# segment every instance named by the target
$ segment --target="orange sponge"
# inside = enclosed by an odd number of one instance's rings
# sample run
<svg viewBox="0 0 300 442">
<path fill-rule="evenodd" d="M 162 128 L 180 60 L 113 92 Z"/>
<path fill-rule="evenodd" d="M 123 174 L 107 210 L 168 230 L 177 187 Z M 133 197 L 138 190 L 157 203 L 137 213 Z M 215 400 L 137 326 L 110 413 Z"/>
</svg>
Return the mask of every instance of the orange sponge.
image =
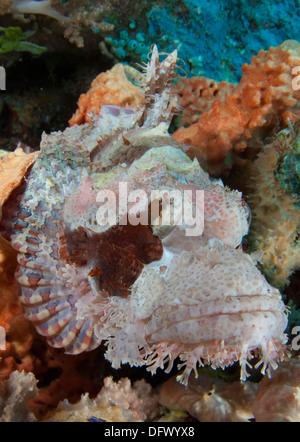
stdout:
<svg viewBox="0 0 300 442">
<path fill-rule="evenodd" d="M 217 100 L 213 102 L 211 108 L 200 117 L 199 121 L 187 128 L 180 128 L 173 135 L 176 140 L 191 145 L 189 152 L 191 156 L 197 156 L 202 166 L 207 169 L 210 174 L 217 176 L 228 173 L 234 165 L 243 164 L 247 158 L 252 158 L 258 149 L 260 141 L 269 134 L 275 126 L 286 126 L 288 119 L 295 121 L 295 114 L 299 110 L 300 90 L 293 89 L 292 81 L 296 74 L 292 72 L 293 68 L 300 65 L 300 44 L 293 40 L 287 40 L 277 47 L 271 47 L 268 51 L 260 50 L 258 55 L 253 57 L 250 65 L 244 64 L 242 68 L 243 76 L 240 82 L 230 95 L 226 96 L 224 100 Z"/>
</svg>

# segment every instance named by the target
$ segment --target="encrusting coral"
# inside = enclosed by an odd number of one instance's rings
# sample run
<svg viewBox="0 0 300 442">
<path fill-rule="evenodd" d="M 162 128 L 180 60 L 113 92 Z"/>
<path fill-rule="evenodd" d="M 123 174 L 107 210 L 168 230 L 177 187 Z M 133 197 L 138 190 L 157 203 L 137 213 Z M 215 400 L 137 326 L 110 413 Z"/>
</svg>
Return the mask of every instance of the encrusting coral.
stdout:
<svg viewBox="0 0 300 442">
<path fill-rule="evenodd" d="M 191 145 L 189 155 L 195 155 L 204 169 L 214 176 L 226 175 L 234 166 L 244 164 L 247 158 L 253 158 L 257 152 L 262 139 L 270 134 L 277 125 L 288 126 L 288 120 L 295 121 L 294 113 L 299 112 L 300 88 L 293 88 L 292 81 L 296 74 L 291 73 L 293 68 L 300 65 L 300 44 L 293 40 L 287 40 L 277 47 L 271 47 L 268 51 L 260 50 L 257 56 L 252 57 L 251 64 L 243 64 L 242 71 L 243 75 L 240 82 L 230 95 L 226 96 L 223 100 L 215 100 L 208 111 L 202 114 L 198 122 L 191 125 L 187 128 L 179 128 L 173 135 L 176 141 Z"/>
<path fill-rule="evenodd" d="M 166 371 L 170 370 L 175 359 L 180 355 L 183 370 L 178 379 L 186 385 L 190 372 L 205 363 L 221 368 L 240 361 L 242 380 L 248 376 L 246 367 L 254 349 L 261 355 L 262 372 L 270 371 L 285 354 L 287 316 L 279 291 L 270 286 L 255 266 L 255 259 L 237 249 L 248 229 L 249 212 L 240 193 L 224 187 L 222 182 L 211 180 L 196 160 L 191 160 L 184 152 L 186 146 L 178 144 L 167 131 L 178 102 L 170 90 L 176 62 L 177 50 L 159 62 L 158 47 L 154 46 L 151 60 L 148 64 L 144 89 L 144 105 L 137 109 L 103 105 L 98 115 L 94 115 L 90 124 L 77 125 L 42 137 L 41 151 L 26 181 L 4 205 L 1 231 L 18 252 L 19 268 L 16 275 L 26 316 L 51 346 L 61 348 L 67 353 L 75 354 L 94 349 L 103 341 L 107 348 L 105 356 L 116 369 L 123 363 L 139 366 L 144 365 L 153 373 L 167 362 Z M 108 206 L 109 219 L 104 219 L 101 203 L 105 203 L 105 196 L 109 195 Z M 168 219 L 166 208 L 170 208 L 172 216 Z M 149 219 L 149 194 L 152 199 Z M 110 211 L 115 205 L 117 200 L 118 211 Z M 128 192 L 123 200 L 125 186 Z"/>
<path fill-rule="evenodd" d="M 143 380 L 137 381 L 132 385 L 128 378 L 121 378 L 118 382 L 114 382 L 111 377 L 104 378 L 104 385 L 99 393 L 94 399 L 90 399 L 87 394 L 82 396 L 79 402 L 71 404 L 66 400 L 60 402 L 55 410 L 49 413 L 44 417 L 43 421 L 76 422 L 81 422 L 93 418 L 106 421 L 119 422 L 126 422 L 152 420 L 159 414 L 159 405 L 157 395 L 153 390 L 150 385 Z"/>
<path fill-rule="evenodd" d="M 128 378 L 121 379 L 117 382 L 114 382 L 111 377 L 107 377 L 101 390 L 95 398 L 91 399 L 88 393 L 84 394 L 76 403 L 70 403 L 67 399 L 58 403 L 56 407 L 37 420 L 45 422 L 82 422 L 94 418 L 105 421 L 120 422 L 127 422 L 152 420 L 159 414 L 160 410 L 157 394 L 144 380 L 137 381 L 132 385 Z M 13 371 L 7 380 L 0 385 L 0 422 L 32 422 L 37 421 L 36 415 L 32 411 L 34 402 L 40 402 L 41 400 L 37 386 L 37 380 L 33 373 L 27 373 L 24 371 Z"/>
<path fill-rule="evenodd" d="M 252 211 L 252 221 L 249 238 L 249 242 L 253 250 L 262 250 L 264 254 L 261 262 L 269 281 L 277 287 L 282 289 L 288 284 L 291 274 L 296 270 L 300 269 L 300 197 L 299 184 L 300 174 L 299 170 L 300 148 L 300 126 L 299 121 L 287 129 L 282 130 L 266 144 L 251 165 L 249 171 L 251 178 L 248 182 L 249 203 Z"/>
<path fill-rule="evenodd" d="M 2 383 L 0 387 L 0 422 L 32 422 L 36 421 L 34 414 L 28 410 L 28 401 L 38 395 L 37 381 L 32 373 L 26 373 L 23 371 L 13 371 L 5 384 Z"/>
</svg>

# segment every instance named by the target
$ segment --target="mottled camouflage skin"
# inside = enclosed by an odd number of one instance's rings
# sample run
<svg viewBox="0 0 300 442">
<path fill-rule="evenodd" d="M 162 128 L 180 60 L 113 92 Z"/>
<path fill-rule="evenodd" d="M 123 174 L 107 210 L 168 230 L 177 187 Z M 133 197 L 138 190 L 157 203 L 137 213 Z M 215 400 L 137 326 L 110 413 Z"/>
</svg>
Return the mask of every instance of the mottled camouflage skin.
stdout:
<svg viewBox="0 0 300 442">
<path fill-rule="evenodd" d="M 284 305 L 277 290 L 270 286 L 256 268 L 250 257 L 237 248 L 248 229 L 248 214 L 240 193 L 224 188 L 221 182 L 211 181 L 195 159 L 191 160 L 184 153 L 185 147 L 177 144 L 167 132 L 176 104 L 176 98 L 169 92 L 176 61 L 176 50 L 160 64 L 155 46 L 145 76 L 145 106 L 140 109 L 124 109 L 113 106 L 103 106 L 91 124 L 69 128 L 62 132 L 43 135 L 40 154 L 22 186 L 16 190 L 3 209 L 2 232 L 18 252 L 19 267 L 16 277 L 20 285 L 20 298 L 27 316 L 52 347 L 64 347 L 66 353 L 76 354 L 94 348 L 104 342 L 107 347 L 106 356 L 115 368 L 126 362 L 135 365 L 147 364 L 152 372 L 168 363 L 167 371 L 171 368 L 175 358 L 179 355 L 186 369 L 179 379 L 186 384 L 191 370 L 196 370 L 197 364 L 209 363 L 214 367 L 223 367 L 240 359 L 243 380 L 247 377 L 246 366 L 252 350 L 259 349 L 262 355 L 263 370 L 283 357 L 285 337 L 284 332 L 287 322 Z M 205 190 L 205 226 L 202 236 L 188 239 L 180 226 L 122 225 L 119 219 L 114 226 L 103 228 L 96 223 L 97 194 L 103 187 L 116 191 L 118 181 L 125 181 L 131 189 L 143 188 L 148 193 L 152 188 Z"/>
</svg>

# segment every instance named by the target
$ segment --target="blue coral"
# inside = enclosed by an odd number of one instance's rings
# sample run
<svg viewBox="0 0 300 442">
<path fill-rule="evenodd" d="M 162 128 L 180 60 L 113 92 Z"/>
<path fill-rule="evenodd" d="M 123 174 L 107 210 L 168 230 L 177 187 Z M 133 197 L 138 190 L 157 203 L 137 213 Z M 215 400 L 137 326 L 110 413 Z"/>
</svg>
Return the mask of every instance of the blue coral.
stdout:
<svg viewBox="0 0 300 442">
<path fill-rule="evenodd" d="M 150 42 L 146 42 L 146 35 L 138 30 L 138 32 L 130 30 L 136 27 L 129 24 L 129 32 L 123 29 L 119 33 L 119 38 L 106 37 L 105 42 L 110 46 L 111 50 L 118 59 L 123 60 L 127 57 L 127 58 L 134 59 L 138 56 L 139 60 L 140 58 L 142 62 L 148 62 L 148 53 L 149 55 L 151 45 Z"/>
<path fill-rule="evenodd" d="M 175 45 L 179 47 L 179 57 L 183 58 L 188 64 L 189 70 L 192 75 L 202 75 L 219 80 L 239 81 L 241 74 L 241 67 L 243 63 L 250 61 L 248 53 L 255 55 L 261 48 L 266 50 L 271 46 L 277 46 L 287 39 L 298 39 L 299 34 L 300 20 L 299 2 L 296 0 L 276 1 L 243 1 L 233 0 L 226 2 L 221 2 L 214 0 L 183 0 L 189 11 L 184 15 L 176 15 L 166 9 L 154 6 L 147 15 L 149 26 L 149 35 L 153 38 L 161 34 L 160 44 L 164 39 L 163 49 L 167 52 L 171 51 Z"/>
<path fill-rule="evenodd" d="M 169 53 L 178 48 L 180 57 L 185 61 L 184 68 L 189 76 L 203 75 L 220 81 L 224 80 L 238 82 L 241 76 L 241 66 L 262 48 L 266 50 L 271 46 L 276 46 L 288 39 L 298 39 L 300 24 L 300 8 L 298 0 L 275 0 L 271 2 L 264 0 L 230 0 L 226 2 L 222 2 L 215 0 L 167 0 L 163 2 L 148 3 L 147 12 L 140 17 L 132 16 L 127 22 L 123 19 L 116 23 L 114 37 L 106 39 L 117 58 L 130 62 L 141 61 L 146 62 L 151 44 L 156 43 L 160 51 Z"/>
</svg>

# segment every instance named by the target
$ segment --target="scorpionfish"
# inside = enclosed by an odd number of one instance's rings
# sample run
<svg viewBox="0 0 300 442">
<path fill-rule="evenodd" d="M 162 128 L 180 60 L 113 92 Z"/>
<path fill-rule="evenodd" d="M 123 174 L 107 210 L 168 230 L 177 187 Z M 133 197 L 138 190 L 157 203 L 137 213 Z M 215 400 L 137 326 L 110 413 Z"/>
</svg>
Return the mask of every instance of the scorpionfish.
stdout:
<svg viewBox="0 0 300 442">
<path fill-rule="evenodd" d="M 221 180 L 213 180 L 201 168 L 196 158 L 188 157 L 188 146 L 177 143 L 167 131 L 178 104 L 171 87 L 177 58 L 176 50 L 161 61 L 155 45 L 144 74 L 144 105 L 139 108 L 123 108 L 111 105 L 103 105 L 98 115 L 92 116 L 90 123 L 42 135 L 40 155 L 20 186 L 14 192 L 3 208 L 1 231 L 18 253 L 18 269 L 15 275 L 20 287 L 20 299 L 26 315 L 51 346 L 65 349 L 66 354 L 76 354 L 93 349 L 103 343 L 106 347 L 105 356 L 115 369 L 126 363 L 132 366 L 144 365 L 154 374 L 159 366 L 170 372 L 176 357 L 180 362 L 178 380 L 186 385 L 191 371 L 204 364 L 214 367 L 225 367 L 239 360 L 243 381 L 248 375 L 246 368 L 253 354 L 260 356 L 263 372 L 277 366 L 276 362 L 283 359 L 285 352 L 287 318 L 286 309 L 278 290 L 270 285 L 257 268 L 255 258 L 242 251 L 240 244 L 249 227 L 249 210 L 240 193 L 224 186 Z M 190 203 L 184 206 L 184 220 L 180 219 L 180 203 L 178 195 Z M 150 212 L 155 202 L 157 210 L 156 219 Z M 199 225 L 197 232 L 191 228 L 192 221 Z M 172 216 L 163 218 L 168 206 Z"/>
</svg>

